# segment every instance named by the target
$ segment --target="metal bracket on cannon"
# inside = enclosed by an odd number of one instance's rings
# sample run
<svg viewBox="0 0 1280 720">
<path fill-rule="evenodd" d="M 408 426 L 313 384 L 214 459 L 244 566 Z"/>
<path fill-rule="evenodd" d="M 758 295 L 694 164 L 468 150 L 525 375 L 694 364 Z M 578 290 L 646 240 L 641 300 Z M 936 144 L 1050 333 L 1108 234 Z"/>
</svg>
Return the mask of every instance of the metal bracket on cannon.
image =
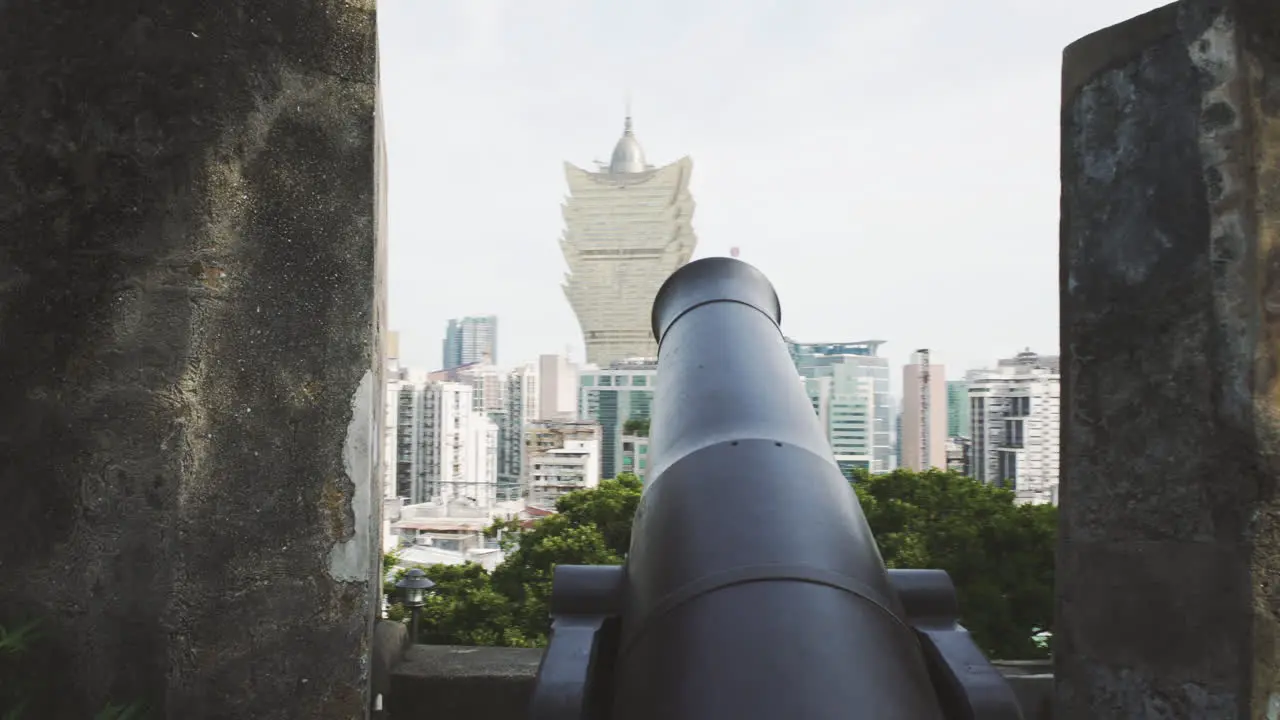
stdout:
<svg viewBox="0 0 1280 720">
<path fill-rule="evenodd" d="M 625 574 L 622 566 L 560 566 L 556 567 L 549 610 L 554 620 L 549 644 L 542 660 L 530 706 L 530 720 L 607 720 L 611 698 L 612 673 L 620 630 L 621 598 Z M 888 570 L 889 581 L 901 600 L 908 623 L 917 633 L 932 682 L 947 720 L 1023 720 L 1020 708 L 1011 687 L 973 642 L 968 632 L 958 623 L 959 609 L 955 588 L 945 570 Z"/>
</svg>

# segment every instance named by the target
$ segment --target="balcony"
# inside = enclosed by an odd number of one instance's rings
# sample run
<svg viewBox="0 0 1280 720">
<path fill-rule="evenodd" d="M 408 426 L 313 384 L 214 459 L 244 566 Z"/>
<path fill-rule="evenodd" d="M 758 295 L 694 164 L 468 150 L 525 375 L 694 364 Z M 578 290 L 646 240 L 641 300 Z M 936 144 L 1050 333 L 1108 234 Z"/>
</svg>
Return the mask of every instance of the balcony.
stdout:
<svg viewBox="0 0 1280 720">
<path fill-rule="evenodd" d="M 383 694 L 382 720 L 423 720 L 427 718 L 466 718 L 470 720 L 524 720 L 542 652 L 536 649 L 415 645 L 397 658 L 382 654 L 382 666 L 375 660 L 374 692 Z M 1049 661 L 996 662 L 997 667 L 1010 683 L 1022 706 L 1025 720 L 1049 720 L 1053 680 Z M 382 637 L 396 636 L 401 643 L 408 639 L 401 627 L 381 632 Z M 379 677 L 378 671 L 384 668 L 387 675 Z"/>
</svg>

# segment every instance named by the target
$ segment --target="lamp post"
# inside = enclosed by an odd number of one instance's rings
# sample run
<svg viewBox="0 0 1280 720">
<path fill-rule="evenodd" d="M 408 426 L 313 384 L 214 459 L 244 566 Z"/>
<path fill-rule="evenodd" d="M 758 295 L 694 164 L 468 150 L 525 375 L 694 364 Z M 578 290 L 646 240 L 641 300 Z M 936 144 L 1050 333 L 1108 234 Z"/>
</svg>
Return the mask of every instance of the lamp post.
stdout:
<svg viewBox="0 0 1280 720">
<path fill-rule="evenodd" d="M 404 604 L 411 609 L 411 623 L 410 627 L 411 643 L 418 644 L 418 634 L 420 615 L 428 591 L 436 585 L 429 579 L 420 568 L 411 568 L 395 585 L 401 591 Z"/>
</svg>

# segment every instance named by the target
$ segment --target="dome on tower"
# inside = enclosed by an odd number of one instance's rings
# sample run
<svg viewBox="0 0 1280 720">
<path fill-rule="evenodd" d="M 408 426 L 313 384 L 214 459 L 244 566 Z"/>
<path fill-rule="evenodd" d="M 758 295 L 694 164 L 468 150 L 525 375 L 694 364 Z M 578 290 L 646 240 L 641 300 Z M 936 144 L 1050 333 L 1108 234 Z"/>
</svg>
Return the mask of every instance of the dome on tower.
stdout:
<svg viewBox="0 0 1280 720">
<path fill-rule="evenodd" d="M 608 171 L 612 174 L 634 174 L 643 172 L 647 169 L 643 151 L 633 133 L 631 117 L 625 118 L 624 133 L 614 148 Z"/>
</svg>

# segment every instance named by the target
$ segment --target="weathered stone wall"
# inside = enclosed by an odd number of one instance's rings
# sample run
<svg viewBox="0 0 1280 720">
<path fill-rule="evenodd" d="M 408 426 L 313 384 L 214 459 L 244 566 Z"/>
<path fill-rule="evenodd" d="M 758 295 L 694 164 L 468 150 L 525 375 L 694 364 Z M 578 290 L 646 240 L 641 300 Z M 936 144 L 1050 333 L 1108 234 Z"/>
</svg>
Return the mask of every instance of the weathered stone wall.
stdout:
<svg viewBox="0 0 1280 720">
<path fill-rule="evenodd" d="M 108 702 L 148 702 L 157 718 L 363 718 L 368 704 L 368 648 L 377 593 L 375 471 L 379 397 L 380 255 L 375 227 L 375 36 L 373 0 L 0 1 L 0 625 L 39 618 L 46 634 L 22 663 L 27 676 L 0 681 L 28 683 L 35 697 L 29 718 L 89 718 Z"/>
<path fill-rule="evenodd" d="M 1280 711 L 1277 645 L 1280 577 L 1280 509 L 1275 498 L 1280 469 L 1280 135 L 1280 4 L 1270 0 L 1185 0 L 1079 40 L 1065 51 L 1062 122 L 1061 339 L 1064 369 L 1061 513 L 1056 634 L 1057 720 L 1160 718 L 1264 718 Z"/>
</svg>

